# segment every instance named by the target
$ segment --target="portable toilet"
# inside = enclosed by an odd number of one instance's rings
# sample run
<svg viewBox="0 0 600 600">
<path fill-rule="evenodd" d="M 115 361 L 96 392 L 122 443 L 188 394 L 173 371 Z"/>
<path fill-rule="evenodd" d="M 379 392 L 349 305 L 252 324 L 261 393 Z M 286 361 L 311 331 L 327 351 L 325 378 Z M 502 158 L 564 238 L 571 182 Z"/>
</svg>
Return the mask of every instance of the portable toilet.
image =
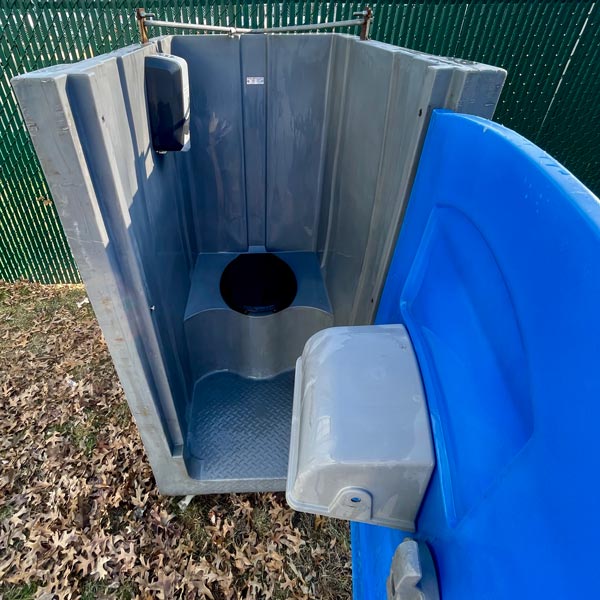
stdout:
<svg viewBox="0 0 600 600">
<path fill-rule="evenodd" d="M 505 75 L 501 69 L 423 54 L 342 35 L 171 36 L 73 65 L 56 67 L 17 77 L 13 83 L 66 232 L 144 442 L 160 490 L 172 494 L 282 490 L 296 509 L 351 519 L 355 599 L 571 598 L 596 596 L 597 474 L 600 463 L 595 437 L 600 381 L 596 366 L 600 348 L 600 206 L 598 200 L 556 161 L 516 134 L 490 121 Z"/>
<path fill-rule="evenodd" d="M 438 57 L 341 34 L 167 36 L 78 63 L 48 68 L 14 78 L 13 86 L 51 190 L 58 212 L 137 424 L 160 490 L 167 495 L 285 490 L 296 362 L 311 335 L 330 327 L 373 324 L 431 113 L 439 107 L 491 118 L 505 77 L 503 69 Z"/>
</svg>

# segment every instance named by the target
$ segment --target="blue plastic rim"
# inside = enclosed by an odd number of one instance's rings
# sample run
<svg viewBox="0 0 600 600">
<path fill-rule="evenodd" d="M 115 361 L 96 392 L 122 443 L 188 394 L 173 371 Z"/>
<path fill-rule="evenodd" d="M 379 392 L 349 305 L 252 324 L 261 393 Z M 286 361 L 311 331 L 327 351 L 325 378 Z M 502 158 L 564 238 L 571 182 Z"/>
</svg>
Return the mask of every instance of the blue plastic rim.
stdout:
<svg viewBox="0 0 600 600">
<path fill-rule="evenodd" d="M 438 569 L 441 595 L 446 600 L 473 598 L 498 599 L 592 597 L 596 595 L 596 538 L 600 532 L 596 475 L 600 470 L 596 426 L 600 419 L 600 372 L 597 367 L 600 345 L 600 206 L 598 199 L 549 155 L 514 132 L 481 118 L 441 111 L 434 111 L 377 317 L 377 323 L 405 323 L 415 347 L 426 390 L 438 463 L 418 519 L 416 537 L 429 543 Z M 355 599 L 383 599 L 392 555 L 405 533 L 353 523 L 352 536 Z"/>
</svg>

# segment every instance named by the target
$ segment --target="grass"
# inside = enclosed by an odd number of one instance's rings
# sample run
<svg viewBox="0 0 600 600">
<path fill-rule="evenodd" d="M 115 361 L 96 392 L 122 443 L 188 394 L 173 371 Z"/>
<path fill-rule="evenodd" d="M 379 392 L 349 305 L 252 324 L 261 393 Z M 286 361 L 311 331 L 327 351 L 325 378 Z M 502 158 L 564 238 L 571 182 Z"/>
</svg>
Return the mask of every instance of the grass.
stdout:
<svg viewBox="0 0 600 600">
<path fill-rule="evenodd" d="M 44 298 L 44 302 L 36 302 L 37 298 L 33 287 L 26 284 L 19 283 L 13 295 L 4 286 L 0 291 L 0 326 L 10 332 L 14 332 L 18 334 L 17 346 L 34 355 L 40 355 L 48 350 L 48 333 L 45 325 L 53 322 L 56 316 L 65 311 L 65 306 L 74 306 L 85 297 L 85 291 L 81 285 L 66 285 L 56 286 L 60 293 L 56 295 L 49 295 Z M 0 337 L 0 347 L 7 349 L 14 346 L 14 340 Z M 87 317 L 93 316 L 90 306 L 86 305 L 83 310 Z"/>
<path fill-rule="evenodd" d="M 4 600 L 32 600 L 35 598 L 38 587 L 37 583 L 23 583 L 25 584 L 13 585 L 0 585 L 0 597 Z"/>
<path fill-rule="evenodd" d="M 183 526 L 187 531 L 193 543 L 193 552 L 197 555 L 203 555 L 211 541 L 211 536 L 206 527 L 210 524 L 210 509 L 214 503 L 210 496 L 200 496 L 193 499 L 191 503 L 184 509 L 180 508 L 177 498 L 172 500 L 171 508 Z"/>
<path fill-rule="evenodd" d="M 131 582 L 116 585 L 101 581 L 97 581 L 89 580 L 84 583 L 81 595 L 81 600 L 103 600 L 107 599 L 124 600 L 133 600 L 139 593 L 137 586 Z"/>
</svg>

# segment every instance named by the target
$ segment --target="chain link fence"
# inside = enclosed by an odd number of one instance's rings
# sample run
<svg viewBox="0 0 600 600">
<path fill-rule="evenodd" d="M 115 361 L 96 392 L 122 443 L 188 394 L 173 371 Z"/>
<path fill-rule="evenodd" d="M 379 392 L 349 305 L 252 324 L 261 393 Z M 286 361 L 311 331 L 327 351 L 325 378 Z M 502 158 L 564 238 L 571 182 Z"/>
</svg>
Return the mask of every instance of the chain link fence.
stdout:
<svg viewBox="0 0 600 600">
<path fill-rule="evenodd" d="M 372 32 L 373 39 L 432 53 L 479 61 L 503 67 L 510 73 L 496 113 L 496 120 L 528 137 L 562 162 L 594 192 L 600 194 L 600 26 L 600 3 L 594 0 L 442 0 L 398 1 L 391 0 L 372 3 L 375 16 Z M 50 65 L 83 60 L 138 41 L 138 32 L 133 13 L 140 3 L 129 0 L 4 0 L 0 5 L 0 279 L 13 280 L 25 278 L 46 283 L 73 282 L 80 280 L 50 195 L 10 87 L 12 76 Z M 160 19 L 243 27 L 266 27 L 347 19 L 365 6 L 359 2 L 239 1 L 147 0 L 141 4 Z M 162 29 L 160 33 L 182 33 Z"/>
</svg>

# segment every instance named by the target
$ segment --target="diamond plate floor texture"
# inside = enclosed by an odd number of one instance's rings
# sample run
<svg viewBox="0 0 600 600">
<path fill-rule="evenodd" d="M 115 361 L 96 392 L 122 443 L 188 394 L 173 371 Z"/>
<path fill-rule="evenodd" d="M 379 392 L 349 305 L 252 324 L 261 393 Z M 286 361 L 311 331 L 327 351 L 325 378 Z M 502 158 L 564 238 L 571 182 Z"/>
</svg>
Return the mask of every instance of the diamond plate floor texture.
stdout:
<svg viewBox="0 0 600 600">
<path fill-rule="evenodd" d="M 252 479 L 265 480 L 286 478 L 287 472 L 294 380 L 294 371 L 288 371 L 270 379 L 257 380 L 244 378 L 234 373 L 221 372 L 210 375 L 198 381 L 195 386 L 186 444 L 185 459 L 189 474 L 192 478 L 206 480 L 243 480 Z"/>
</svg>

